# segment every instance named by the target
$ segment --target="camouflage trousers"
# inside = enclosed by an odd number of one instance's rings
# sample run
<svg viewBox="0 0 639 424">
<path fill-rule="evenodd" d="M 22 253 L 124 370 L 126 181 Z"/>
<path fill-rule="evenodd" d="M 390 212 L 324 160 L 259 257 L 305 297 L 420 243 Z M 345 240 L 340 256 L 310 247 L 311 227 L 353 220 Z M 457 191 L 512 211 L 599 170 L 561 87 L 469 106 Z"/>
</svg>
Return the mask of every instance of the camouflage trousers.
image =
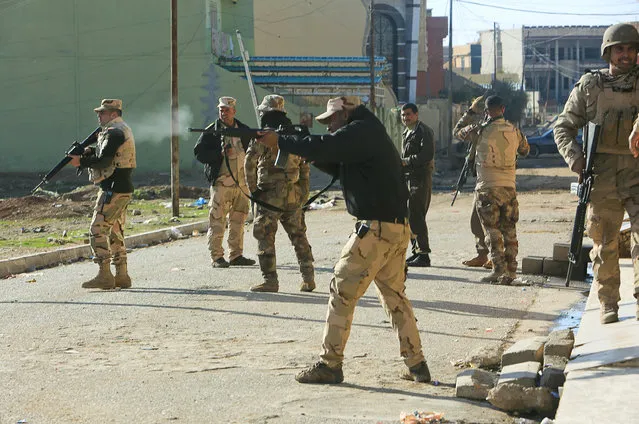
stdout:
<svg viewBox="0 0 639 424">
<path fill-rule="evenodd" d="M 490 257 L 492 261 L 495 273 L 516 272 L 517 264 L 518 243 L 516 233 L 516 224 L 519 218 L 519 208 L 515 189 L 504 187 L 493 187 L 476 190 L 474 200 L 477 213 L 485 233 L 485 242 L 490 251 Z"/>
<path fill-rule="evenodd" d="M 485 234 L 477 211 L 476 202 L 476 196 L 475 196 L 472 207 L 472 211 L 470 221 L 471 232 L 475 238 L 475 247 L 478 255 L 488 255 L 489 251 L 487 244 L 486 246 Z"/>
<path fill-rule="evenodd" d="M 126 220 L 126 215 L 127 207 L 131 200 L 132 193 L 113 193 L 109 201 L 106 191 L 99 189 L 98 196 L 94 208 L 90 229 L 90 245 L 92 250 L 95 263 L 105 263 L 111 261 L 112 264 L 119 264 L 126 263 L 126 250 L 124 242 L 124 227 Z"/>
<path fill-rule="evenodd" d="M 265 282 L 277 282 L 275 239 L 279 221 L 286 232 L 294 248 L 304 282 L 314 282 L 314 273 L 312 249 L 308 241 L 306 233 L 307 229 L 304 217 L 304 211 L 300 209 L 284 212 L 274 212 L 257 204 L 256 209 L 256 215 L 253 226 L 253 234 L 258 244 L 258 257 L 261 271 Z"/>
<path fill-rule="evenodd" d="M 344 350 L 350 333 L 355 307 L 359 298 L 364 295 L 370 284 L 374 279 L 379 298 L 399 338 L 400 352 L 406 365 L 411 367 L 424 360 L 420 337 L 411 303 L 405 294 L 406 267 L 405 269 L 406 251 L 410 237 L 409 225 L 376 221 L 357 221 L 356 229 L 343 249 L 340 258 L 335 266 L 334 273 L 330 286 L 330 295 L 322 348 L 323 352 L 320 356 L 323 362 L 330 366 L 342 365 L 344 355 Z M 359 228 L 363 225 L 369 228 L 365 233 Z"/>
<path fill-rule="evenodd" d="M 629 214 L 631 225 L 631 254 L 634 271 L 634 296 L 639 298 L 639 159 L 635 159 L 630 155 L 596 154 L 594 161 L 595 179 L 587 214 L 587 231 L 593 242 L 593 248 L 590 255 L 593 264 L 594 282 L 597 286 L 600 303 L 605 304 L 616 304 L 620 299 L 619 289 L 620 285 L 619 252 L 619 233 L 625 209 Z"/>
<path fill-rule="evenodd" d="M 249 202 L 236 185 L 226 186 L 220 184 L 211 186 L 211 195 L 209 217 L 209 228 L 207 234 L 207 241 L 212 261 L 224 256 L 223 239 L 228 219 L 229 235 L 228 233 L 229 261 L 243 254 L 244 228 L 249 208 Z"/>
</svg>

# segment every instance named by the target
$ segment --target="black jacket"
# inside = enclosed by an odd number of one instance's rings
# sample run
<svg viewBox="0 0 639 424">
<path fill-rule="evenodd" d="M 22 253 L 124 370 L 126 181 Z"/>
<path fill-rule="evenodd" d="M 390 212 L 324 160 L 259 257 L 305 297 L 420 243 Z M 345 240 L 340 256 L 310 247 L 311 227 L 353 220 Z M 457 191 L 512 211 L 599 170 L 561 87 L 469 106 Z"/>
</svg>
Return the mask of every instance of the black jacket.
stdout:
<svg viewBox="0 0 639 424">
<path fill-rule="evenodd" d="M 332 134 L 322 135 L 312 135 L 304 137 L 279 135 L 279 148 L 286 152 L 295 154 L 313 161 L 317 161 L 320 169 L 333 175 L 339 175 L 348 212 L 359 219 L 389 221 L 406 218 L 408 193 L 407 188 L 403 180 L 400 156 L 387 133 L 385 128 L 375 115 L 363 106 L 359 106 L 353 112 L 348 124 Z"/>
<path fill-rule="evenodd" d="M 434 160 L 434 134 L 432 130 L 422 122 L 418 121 L 414 130 L 412 132 L 407 128 L 403 131 L 402 138 L 402 158 L 408 161 L 406 169 L 411 177 L 422 177 L 426 175 L 428 164 Z"/>
<path fill-rule="evenodd" d="M 197 160 L 205 165 L 205 176 L 209 182 L 214 182 L 217 178 L 224 158 L 222 150 L 222 140 L 220 135 L 215 133 L 202 133 L 194 147 L 194 153 Z M 227 127 L 219 118 L 206 129 L 212 128 L 218 130 Z M 241 139 L 242 144 L 245 151 L 248 147 L 251 138 L 247 136 Z M 235 122 L 238 128 L 250 128 L 236 119 Z"/>
<path fill-rule="evenodd" d="M 281 126 L 288 126 L 292 125 L 292 121 L 286 116 L 286 113 L 278 111 L 271 111 L 263 113 L 260 122 L 261 128 L 270 128 L 277 129 Z"/>
</svg>

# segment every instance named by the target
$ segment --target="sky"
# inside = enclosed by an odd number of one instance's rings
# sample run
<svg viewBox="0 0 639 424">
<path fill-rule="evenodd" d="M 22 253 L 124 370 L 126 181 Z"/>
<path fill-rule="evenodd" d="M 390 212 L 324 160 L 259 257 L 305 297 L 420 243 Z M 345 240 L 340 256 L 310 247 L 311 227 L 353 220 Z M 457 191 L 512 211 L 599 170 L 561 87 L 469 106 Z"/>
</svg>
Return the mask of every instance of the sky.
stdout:
<svg viewBox="0 0 639 424">
<path fill-rule="evenodd" d="M 460 45 L 478 41 L 478 31 L 493 30 L 493 22 L 497 22 L 501 30 L 532 26 L 610 25 L 621 22 L 639 21 L 639 0 L 503 0 L 453 0 L 453 45 Z M 427 8 L 433 10 L 433 16 L 449 16 L 450 0 L 427 0 Z M 503 8 L 526 10 L 522 11 L 507 10 Z M 448 37 L 443 43 L 448 46 Z M 536 13 L 534 12 L 550 12 L 554 13 Z"/>
</svg>

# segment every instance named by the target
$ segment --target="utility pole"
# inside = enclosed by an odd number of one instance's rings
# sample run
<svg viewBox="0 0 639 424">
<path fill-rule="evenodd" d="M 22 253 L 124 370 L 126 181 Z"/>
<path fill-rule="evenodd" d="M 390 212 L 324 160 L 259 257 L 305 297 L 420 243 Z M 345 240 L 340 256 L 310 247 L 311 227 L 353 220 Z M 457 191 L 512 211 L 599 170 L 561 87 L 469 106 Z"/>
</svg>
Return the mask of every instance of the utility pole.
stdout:
<svg viewBox="0 0 639 424">
<path fill-rule="evenodd" d="M 375 112 L 376 106 L 376 101 L 375 78 L 375 46 L 374 17 L 374 0 L 371 0 L 369 8 L 370 32 L 369 36 L 370 40 L 370 58 L 369 62 L 370 66 L 370 98 L 369 103 L 371 111 Z"/>
<path fill-rule="evenodd" d="M 453 44 L 453 27 L 452 23 L 453 19 L 453 0 L 449 0 L 450 7 L 449 10 L 449 29 L 448 33 L 449 41 L 448 45 L 449 49 L 449 61 L 448 84 L 449 88 L 448 93 L 448 108 L 449 116 L 447 132 L 448 132 L 448 148 L 449 158 L 452 157 L 452 144 L 453 136 L 452 132 L 453 128 L 452 124 L 453 118 Z"/>
<path fill-rule="evenodd" d="M 494 23 L 493 38 L 493 42 L 494 70 L 492 82 L 493 86 L 493 90 L 495 87 L 495 82 L 497 79 L 497 25 L 495 21 Z"/>
<path fill-rule="evenodd" d="M 179 136 L 178 91 L 178 45 L 177 40 L 178 36 L 177 29 L 177 0 L 171 0 L 171 95 L 171 123 L 170 127 L 171 133 L 171 184 L 172 206 L 172 215 L 176 217 L 179 216 Z"/>
</svg>

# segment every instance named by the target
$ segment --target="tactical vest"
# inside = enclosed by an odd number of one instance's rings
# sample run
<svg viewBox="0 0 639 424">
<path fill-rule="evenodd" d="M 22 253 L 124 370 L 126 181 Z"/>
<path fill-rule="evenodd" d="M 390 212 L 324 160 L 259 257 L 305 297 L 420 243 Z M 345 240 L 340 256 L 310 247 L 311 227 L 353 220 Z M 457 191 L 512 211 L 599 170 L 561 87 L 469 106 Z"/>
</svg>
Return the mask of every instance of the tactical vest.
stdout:
<svg viewBox="0 0 639 424">
<path fill-rule="evenodd" d="M 498 119 L 483 129 L 480 136 L 480 140 L 477 145 L 476 150 L 476 164 L 482 167 L 511 168 L 515 168 L 517 150 L 519 145 L 519 136 L 515 127 L 503 119 Z"/>
<path fill-rule="evenodd" d="M 606 81 L 605 76 L 600 76 L 600 91 L 596 98 L 596 114 L 592 121 L 602 126 L 601 134 L 597 147 L 597 153 L 630 154 L 628 139 L 632 130 L 634 121 L 639 109 L 639 91 L 637 85 L 637 78 L 632 78 L 632 82 L 621 79 L 614 81 Z M 627 84 L 619 84 L 623 81 Z"/>
<path fill-rule="evenodd" d="M 520 138 L 518 131 L 513 125 L 501 118 L 494 121 L 481 130 L 476 147 L 477 182 L 476 189 L 487 187 L 515 187 L 515 172 L 517 151 L 519 146 Z"/>
<path fill-rule="evenodd" d="M 107 143 L 107 131 L 112 128 L 120 129 L 123 132 L 125 140 L 123 144 L 118 148 L 111 164 L 105 168 L 99 169 L 89 168 L 89 180 L 96 184 L 110 177 L 114 172 L 116 168 L 136 168 L 136 157 L 134 137 L 130 128 L 122 119 L 121 117 L 117 117 L 106 125 L 98 135 L 98 139 L 96 147 L 96 155 L 100 156 Z"/>
</svg>

